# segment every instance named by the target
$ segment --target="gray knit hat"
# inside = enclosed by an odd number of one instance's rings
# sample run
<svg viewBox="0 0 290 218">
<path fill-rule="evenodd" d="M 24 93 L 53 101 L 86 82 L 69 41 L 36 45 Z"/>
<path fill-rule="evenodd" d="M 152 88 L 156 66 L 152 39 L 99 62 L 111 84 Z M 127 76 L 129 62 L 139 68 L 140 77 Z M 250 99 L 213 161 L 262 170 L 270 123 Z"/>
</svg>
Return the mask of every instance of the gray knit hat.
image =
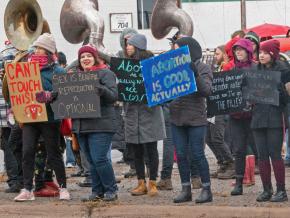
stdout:
<svg viewBox="0 0 290 218">
<path fill-rule="evenodd" d="M 146 50 L 147 48 L 147 40 L 145 36 L 145 35 L 140 34 L 136 34 L 134 35 L 128 39 L 127 43 L 136 47 L 137 48 L 141 49 L 142 50 Z"/>
<path fill-rule="evenodd" d="M 38 46 L 41 47 L 54 54 L 56 51 L 56 44 L 54 39 L 52 35 L 48 33 L 43 33 L 45 34 L 40 35 L 37 40 L 33 43 L 33 46 L 36 47 Z"/>
</svg>

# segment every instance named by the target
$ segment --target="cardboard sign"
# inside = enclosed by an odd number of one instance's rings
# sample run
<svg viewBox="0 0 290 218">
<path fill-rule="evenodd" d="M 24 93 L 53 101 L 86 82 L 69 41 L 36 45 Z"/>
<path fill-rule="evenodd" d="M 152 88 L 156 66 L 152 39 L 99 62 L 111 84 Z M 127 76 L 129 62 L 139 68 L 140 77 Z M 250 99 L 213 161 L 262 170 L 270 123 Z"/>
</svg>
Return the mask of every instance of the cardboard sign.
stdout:
<svg viewBox="0 0 290 218">
<path fill-rule="evenodd" d="M 275 71 L 250 70 L 249 71 L 245 71 L 245 85 L 243 88 L 243 98 L 248 101 L 252 103 L 268 104 L 272 105 L 279 106 L 279 92 L 278 88 L 280 83 L 281 83 L 281 72 Z"/>
<path fill-rule="evenodd" d="M 207 99 L 207 103 L 208 115 L 211 116 L 218 115 L 227 114 L 235 112 L 241 112 L 245 106 L 245 104 L 243 100 L 241 86 L 243 78 L 243 71 L 226 71 L 224 72 L 218 72 L 213 74 L 212 93 Z"/>
<path fill-rule="evenodd" d="M 58 93 L 57 99 L 52 105 L 52 110 L 53 108 L 55 118 L 59 119 L 68 118 L 94 118 L 101 117 L 100 101 L 100 97 L 95 89 L 96 84 L 100 82 L 96 72 L 80 72 L 77 73 L 54 74 L 52 79 L 53 85 L 53 90 Z"/>
<path fill-rule="evenodd" d="M 15 63 L 6 63 L 5 68 L 9 90 L 11 104 L 13 112 L 17 121 L 21 123 L 42 122 L 47 120 L 47 113 L 45 104 L 41 104 L 36 101 L 35 94 L 43 90 L 40 73 L 39 64 L 35 62 L 19 62 Z"/>
<path fill-rule="evenodd" d="M 119 101 L 127 102 L 144 103 L 146 104 L 147 102 L 144 85 L 143 78 L 141 71 L 141 68 L 139 60 L 130 59 L 116 58 L 112 57 L 111 60 L 111 69 L 116 75 L 118 79 L 118 89 Z"/>
<path fill-rule="evenodd" d="M 148 103 L 150 107 L 163 103 L 176 98 L 190 94 L 197 91 L 194 74 L 190 67 L 191 60 L 188 47 L 187 46 L 166 53 L 158 56 L 141 61 L 142 71 L 143 76 L 144 80 Z"/>
</svg>

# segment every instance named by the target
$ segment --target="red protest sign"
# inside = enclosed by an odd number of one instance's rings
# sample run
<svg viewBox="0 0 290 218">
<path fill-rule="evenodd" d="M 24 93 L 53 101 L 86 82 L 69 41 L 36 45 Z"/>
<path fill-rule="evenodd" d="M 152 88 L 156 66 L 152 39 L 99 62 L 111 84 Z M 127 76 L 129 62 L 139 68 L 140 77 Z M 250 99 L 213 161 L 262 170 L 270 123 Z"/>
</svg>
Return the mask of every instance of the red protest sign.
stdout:
<svg viewBox="0 0 290 218">
<path fill-rule="evenodd" d="M 42 86 L 40 73 L 39 64 L 35 62 L 18 62 L 16 63 L 8 63 L 5 65 L 5 69 L 9 90 L 10 97 L 10 101 L 15 117 L 18 122 L 23 123 L 38 122 L 47 121 L 47 114 L 45 104 L 41 104 L 36 101 L 35 94 L 38 92 L 43 90 Z"/>
</svg>

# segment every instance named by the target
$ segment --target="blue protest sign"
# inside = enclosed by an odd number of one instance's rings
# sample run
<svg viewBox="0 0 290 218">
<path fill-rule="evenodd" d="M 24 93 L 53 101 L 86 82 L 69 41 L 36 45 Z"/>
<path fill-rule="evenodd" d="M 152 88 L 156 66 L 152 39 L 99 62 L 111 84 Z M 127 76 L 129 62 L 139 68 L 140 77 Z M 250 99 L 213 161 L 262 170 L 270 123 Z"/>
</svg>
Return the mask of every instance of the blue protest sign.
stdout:
<svg viewBox="0 0 290 218">
<path fill-rule="evenodd" d="M 190 67 L 191 60 L 188 47 L 186 46 L 163 54 L 156 57 L 154 57 L 141 61 L 142 70 L 147 98 L 148 104 L 151 107 L 168 101 L 179 97 L 184 96 L 197 91 L 195 79 L 194 74 Z"/>
</svg>

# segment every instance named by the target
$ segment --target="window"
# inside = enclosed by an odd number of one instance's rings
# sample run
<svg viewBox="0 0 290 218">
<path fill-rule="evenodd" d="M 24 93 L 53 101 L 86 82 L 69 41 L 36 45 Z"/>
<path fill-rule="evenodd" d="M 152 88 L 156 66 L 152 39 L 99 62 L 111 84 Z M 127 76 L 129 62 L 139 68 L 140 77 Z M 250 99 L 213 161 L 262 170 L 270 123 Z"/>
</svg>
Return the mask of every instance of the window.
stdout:
<svg viewBox="0 0 290 218">
<path fill-rule="evenodd" d="M 151 15 L 152 17 L 153 8 L 157 0 L 137 0 L 137 4 L 138 22 L 138 29 L 150 29 Z M 176 2 L 178 6 L 179 8 L 182 0 L 177 0 Z"/>
<path fill-rule="evenodd" d="M 138 18 L 138 29 L 149 29 L 150 27 L 151 18 L 154 5 L 156 1 L 157 0 L 137 0 L 137 4 Z"/>
</svg>

